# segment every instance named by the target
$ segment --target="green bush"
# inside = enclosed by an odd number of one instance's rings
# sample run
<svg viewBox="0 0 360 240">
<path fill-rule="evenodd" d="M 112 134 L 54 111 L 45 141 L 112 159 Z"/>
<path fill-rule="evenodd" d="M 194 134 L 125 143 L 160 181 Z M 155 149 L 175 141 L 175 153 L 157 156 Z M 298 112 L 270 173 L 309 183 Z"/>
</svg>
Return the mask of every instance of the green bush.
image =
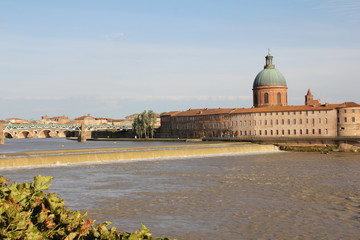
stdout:
<svg viewBox="0 0 360 240">
<path fill-rule="evenodd" d="M 13 183 L 9 186 L 9 179 L 0 176 L 0 239 L 13 240 L 13 239 L 40 240 L 44 239 L 79 240 L 94 240 L 99 239 L 113 240 L 117 239 L 126 240 L 134 240 L 153 239 L 147 228 L 142 224 L 142 230 L 131 233 L 119 233 L 115 227 L 108 228 L 111 222 L 100 223 L 94 226 L 95 220 L 89 219 L 86 220 L 87 213 L 82 215 L 79 211 L 73 211 L 65 208 L 63 199 L 52 193 L 45 193 L 44 190 L 48 190 L 53 177 L 40 175 L 35 177 L 33 182 L 29 183 Z M 156 240 L 170 240 L 167 238 L 157 238 Z"/>
</svg>

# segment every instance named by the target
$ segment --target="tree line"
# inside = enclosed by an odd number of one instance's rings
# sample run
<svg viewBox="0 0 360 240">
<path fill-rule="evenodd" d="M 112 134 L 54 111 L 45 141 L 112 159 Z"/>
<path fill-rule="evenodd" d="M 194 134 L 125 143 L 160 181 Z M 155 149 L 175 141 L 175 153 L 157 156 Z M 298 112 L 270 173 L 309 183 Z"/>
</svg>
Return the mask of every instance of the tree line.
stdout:
<svg viewBox="0 0 360 240">
<path fill-rule="evenodd" d="M 137 115 L 134 119 L 133 126 L 133 130 L 136 135 L 136 137 L 141 138 L 154 138 L 156 119 L 156 115 L 154 111 L 150 110 L 146 111 L 145 109 L 145 111 Z"/>
</svg>

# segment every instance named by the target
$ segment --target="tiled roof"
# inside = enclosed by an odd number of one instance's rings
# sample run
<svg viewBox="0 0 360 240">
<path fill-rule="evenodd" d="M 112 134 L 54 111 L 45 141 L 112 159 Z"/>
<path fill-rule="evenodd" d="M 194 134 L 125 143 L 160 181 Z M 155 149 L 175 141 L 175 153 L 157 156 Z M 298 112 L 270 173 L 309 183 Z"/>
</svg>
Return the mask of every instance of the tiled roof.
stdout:
<svg viewBox="0 0 360 240">
<path fill-rule="evenodd" d="M 360 107 L 360 105 L 356 103 L 352 102 L 348 102 L 341 104 L 328 104 L 317 106 L 300 105 L 296 106 L 284 106 L 268 107 L 246 108 L 222 108 L 210 109 L 206 108 L 202 109 L 191 109 L 184 111 L 174 111 L 162 114 L 161 116 L 170 116 L 174 117 L 183 116 L 188 116 L 211 115 L 230 114 L 251 113 L 255 113 L 276 112 L 280 112 L 303 111 L 317 111 L 332 110 L 336 108 L 345 107 Z"/>
<path fill-rule="evenodd" d="M 348 108 L 355 107 L 360 107 L 360 105 L 354 102 L 345 102 L 341 104 L 336 108 L 346 108 L 350 107 Z"/>
<path fill-rule="evenodd" d="M 94 117 L 86 115 L 87 116 L 83 116 L 76 118 L 74 119 L 76 120 L 84 120 L 85 118 L 96 119 Z"/>
</svg>

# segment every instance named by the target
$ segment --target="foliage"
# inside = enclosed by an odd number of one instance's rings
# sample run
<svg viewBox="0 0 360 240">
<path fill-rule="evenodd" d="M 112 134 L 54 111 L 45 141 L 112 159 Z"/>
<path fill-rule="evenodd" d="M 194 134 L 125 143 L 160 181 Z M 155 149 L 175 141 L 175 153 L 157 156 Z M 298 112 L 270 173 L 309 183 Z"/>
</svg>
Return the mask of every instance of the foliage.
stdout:
<svg viewBox="0 0 360 240">
<path fill-rule="evenodd" d="M 52 193 L 45 193 L 44 190 L 48 190 L 53 177 L 40 175 L 35 177 L 33 182 L 29 183 L 14 183 L 9 186 L 9 179 L 0 176 L 0 239 L 8 240 L 13 239 L 39 240 L 43 239 L 80 240 L 94 240 L 98 239 L 115 240 L 136 240 L 153 239 L 147 228 L 143 224 L 141 230 L 131 233 L 118 233 L 115 227 L 108 228 L 111 222 L 102 223 L 94 226 L 95 220 L 90 219 L 84 220 L 88 213 L 82 214 L 78 211 L 73 211 L 65 208 L 63 199 Z M 157 240 L 167 240 L 167 238 L 157 238 Z"/>
<path fill-rule="evenodd" d="M 146 138 L 155 136 L 154 135 L 156 119 L 156 115 L 152 110 L 146 111 L 146 110 L 142 113 L 137 115 L 134 119 L 133 125 L 133 129 L 136 134 L 139 138 L 145 137 Z"/>
</svg>

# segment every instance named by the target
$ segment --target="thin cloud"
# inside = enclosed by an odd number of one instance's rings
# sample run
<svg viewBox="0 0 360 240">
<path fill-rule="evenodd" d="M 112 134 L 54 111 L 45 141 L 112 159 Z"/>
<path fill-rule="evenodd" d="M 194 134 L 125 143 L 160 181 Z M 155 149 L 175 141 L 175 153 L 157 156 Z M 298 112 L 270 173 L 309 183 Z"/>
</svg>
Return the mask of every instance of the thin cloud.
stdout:
<svg viewBox="0 0 360 240">
<path fill-rule="evenodd" d="M 125 34 L 121 32 L 117 33 L 113 33 L 109 35 L 106 35 L 105 38 L 110 41 L 117 41 L 121 40 L 120 41 L 125 39 Z"/>
<path fill-rule="evenodd" d="M 328 9 L 332 12 L 341 16 L 353 19 L 360 20 L 360 1 L 356 0 L 327 0 L 322 7 L 326 9 Z"/>
</svg>

